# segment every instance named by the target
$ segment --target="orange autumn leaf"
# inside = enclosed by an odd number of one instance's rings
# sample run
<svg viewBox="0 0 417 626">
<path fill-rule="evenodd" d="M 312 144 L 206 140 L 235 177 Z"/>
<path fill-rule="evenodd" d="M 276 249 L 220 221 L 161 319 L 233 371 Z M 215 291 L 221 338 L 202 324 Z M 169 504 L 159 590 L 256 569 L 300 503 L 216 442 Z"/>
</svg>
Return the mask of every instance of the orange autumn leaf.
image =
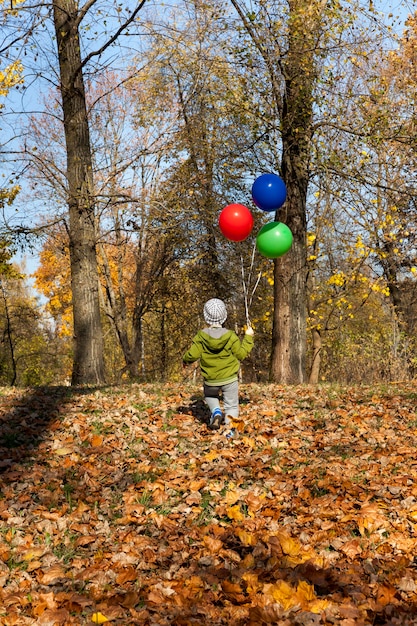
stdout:
<svg viewBox="0 0 417 626">
<path fill-rule="evenodd" d="M 245 427 L 245 423 L 242 417 L 233 417 L 231 420 L 231 426 L 240 432 L 242 432 L 243 431 Z"/>
<path fill-rule="evenodd" d="M 363 536 L 368 532 L 372 532 L 377 529 L 386 527 L 389 523 L 379 506 L 373 503 L 369 504 L 369 503 L 362 506 L 360 510 L 360 515 L 358 521 L 358 526 L 360 534 Z"/>
<path fill-rule="evenodd" d="M 204 588 L 205 584 L 201 577 L 196 575 L 189 577 L 185 581 L 185 586 L 196 592 Z"/>
<path fill-rule="evenodd" d="M 314 550 L 306 548 L 296 539 L 292 537 L 282 530 L 269 538 L 269 543 L 271 546 L 273 554 L 279 555 L 281 549 L 283 555 L 281 559 L 282 564 L 286 567 L 294 568 L 300 564 L 315 558 Z M 280 545 L 276 545 L 278 541 Z"/>
<path fill-rule="evenodd" d="M 194 618 L 201 624 L 268 624 L 301 623 L 309 617 L 363 623 L 393 614 L 403 622 L 416 591 L 417 577 L 412 564 L 417 545 L 415 519 L 415 429 L 404 426 L 416 418 L 415 382 L 394 392 L 369 395 L 353 388 L 334 393 L 338 401 L 329 406 L 329 389 L 268 389 L 256 384 L 247 387 L 248 404 L 242 406 L 246 435 L 256 441 L 256 447 L 230 446 L 220 433 L 213 433 L 193 415 L 177 413 L 178 406 L 187 406 L 188 392 L 178 384 L 154 388 L 153 384 L 80 392 L 66 388 L 63 396 L 53 389 L 47 393 L 2 389 L 0 412 L 4 441 L 0 436 L 0 523 L 5 527 L 0 542 L 0 591 L 8 622 L 70 623 L 100 613 L 105 619 L 122 623 L 169 623 Z M 1 446 L 26 430 L 29 440 L 38 431 L 39 443 L 17 448 Z M 103 436 L 106 446 L 92 446 L 92 419 Z M 254 404 L 277 410 L 274 417 L 260 420 Z M 340 592 L 352 583 L 361 592 L 357 598 Z M 36 415 L 52 421 L 40 433 Z M 61 447 L 72 451 L 67 456 L 54 454 Z M 204 455 L 214 453 L 212 463 Z"/>
<path fill-rule="evenodd" d="M 223 580 L 221 584 L 223 591 L 228 599 L 240 603 L 246 601 L 246 597 L 242 588 L 239 584 L 227 580 Z"/>
<path fill-rule="evenodd" d="M 229 506 L 233 505 L 239 500 L 240 496 L 238 492 L 234 490 L 231 490 L 226 493 L 225 497 L 225 501 Z"/>
<path fill-rule="evenodd" d="M 229 507 L 226 509 L 226 513 L 229 518 L 236 521 L 241 521 L 245 519 L 245 517 L 240 508 L 240 505 L 234 505 L 236 506 Z"/>
<path fill-rule="evenodd" d="M 256 545 L 257 541 L 257 537 L 251 532 L 248 531 L 244 529 L 238 528 L 235 532 L 238 537 L 243 545 L 246 546 L 252 546 Z"/>
<path fill-rule="evenodd" d="M 312 613 L 316 614 L 320 614 L 327 609 L 330 605 L 329 601 L 325 599 L 316 599 L 312 601 L 311 601 L 308 606 L 308 610 Z"/>
<path fill-rule="evenodd" d="M 242 576 L 242 580 L 244 580 L 246 584 L 247 588 L 247 592 L 250 594 L 255 594 L 262 589 L 263 585 L 258 579 L 258 575 L 255 573 L 246 571 Z"/>
<path fill-rule="evenodd" d="M 219 539 L 215 539 L 207 535 L 203 537 L 204 546 L 205 545 L 211 553 L 215 554 L 219 552 L 222 548 L 223 547 L 223 543 Z"/>
<path fill-rule="evenodd" d="M 296 591 L 293 587 L 284 581 L 278 581 L 275 585 L 271 585 L 270 589 L 268 590 L 268 594 L 270 594 L 274 600 L 276 602 L 282 606 L 284 610 L 288 610 L 297 606 L 298 606 L 299 602 Z"/>
<path fill-rule="evenodd" d="M 247 554 L 243 559 L 241 562 L 241 567 L 246 570 L 254 569 L 256 564 L 255 557 L 251 554 Z"/>
<path fill-rule="evenodd" d="M 250 448 L 255 448 L 256 444 L 255 440 L 252 438 L 247 436 L 243 436 L 241 440 L 243 444 Z"/>
<path fill-rule="evenodd" d="M 278 538 L 284 554 L 288 555 L 293 557 L 299 555 L 301 550 L 301 546 L 300 542 L 290 536 L 286 533 L 282 532 L 277 532 L 276 537 Z"/>
<path fill-rule="evenodd" d="M 265 501 L 265 494 L 257 495 L 251 492 L 245 496 L 244 500 L 248 507 L 249 511 L 255 513 L 259 511 L 264 505 Z"/>
<path fill-rule="evenodd" d="M 151 589 L 148 595 L 148 601 L 158 605 L 159 604 L 166 603 L 169 598 L 176 595 L 175 590 L 168 584 L 160 583 L 156 583 Z"/>
<path fill-rule="evenodd" d="M 189 489 L 191 492 L 195 492 L 199 491 L 204 487 L 205 487 L 207 483 L 207 479 L 202 478 L 198 480 L 191 481 L 189 485 Z"/>
<path fill-rule="evenodd" d="M 103 441 L 103 436 L 101 435 L 94 435 L 91 439 L 91 446 L 94 447 L 98 447 L 102 445 Z"/>
<path fill-rule="evenodd" d="M 32 561 L 33 559 L 37 559 L 43 555 L 46 551 L 47 550 L 43 547 L 35 547 L 23 553 L 22 557 L 24 561 Z"/>
<path fill-rule="evenodd" d="M 305 581 L 300 581 L 297 586 L 297 596 L 303 603 L 309 602 L 316 599 L 316 595 L 314 590 L 314 586 L 310 584 Z"/>
<path fill-rule="evenodd" d="M 203 456 L 204 461 L 210 462 L 218 458 L 219 456 L 217 452 L 213 450 L 212 451 Z"/>
<path fill-rule="evenodd" d="M 117 584 L 122 585 L 126 583 L 127 582 L 134 581 L 138 579 L 138 573 L 134 567 L 129 567 L 124 569 L 116 576 L 116 580 Z"/>
<path fill-rule="evenodd" d="M 395 587 L 387 585 L 382 585 L 378 587 L 376 596 L 377 602 L 380 606 L 385 606 L 394 602 L 397 591 Z"/>
<path fill-rule="evenodd" d="M 353 559 L 357 557 L 362 551 L 362 549 L 358 540 L 354 539 L 344 543 L 341 547 L 341 551 L 345 553 L 350 559 Z"/>
<path fill-rule="evenodd" d="M 326 600 L 317 598 L 314 587 L 315 586 L 310 584 L 305 581 L 300 581 L 297 586 L 296 593 L 297 598 L 299 601 L 300 605 L 303 609 L 316 614 L 319 614 L 329 606 L 329 602 Z"/>
<path fill-rule="evenodd" d="M 44 585 L 48 585 L 55 584 L 59 579 L 67 577 L 64 569 L 61 565 L 57 564 L 45 569 L 40 573 L 39 577 L 40 583 Z"/>
</svg>

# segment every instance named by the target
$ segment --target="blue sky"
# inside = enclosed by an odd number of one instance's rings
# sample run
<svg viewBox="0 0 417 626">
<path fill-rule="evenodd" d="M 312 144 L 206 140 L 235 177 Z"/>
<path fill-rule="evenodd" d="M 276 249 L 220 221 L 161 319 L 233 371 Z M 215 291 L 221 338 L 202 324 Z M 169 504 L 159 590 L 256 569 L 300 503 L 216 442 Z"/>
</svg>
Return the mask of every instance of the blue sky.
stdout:
<svg viewBox="0 0 417 626">
<path fill-rule="evenodd" d="M 12 144 L 7 144 L 6 149 L 14 144 L 17 150 L 23 139 L 18 130 L 24 130 L 29 115 L 37 111 L 41 113 L 43 106 L 42 99 L 51 85 L 46 72 L 37 76 L 31 75 L 26 69 L 25 85 L 24 89 L 13 90 L 7 98 L 6 105 L 0 120 L 2 141 L 3 145 L 8 138 L 14 138 Z M 396 17 L 395 24 L 395 29 L 398 34 L 402 33 L 406 16 L 416 11 L 417 2 L 405 1 L 374 1 L 375 8 L 387 17 L 392 14 Z M 40 211 L 44 206 L 44 201 L 39 206 L 34 198 L 29 197 L 25 188 L 13 207 L 8 216 L 11 220 L 15 222 L 25 217 L 30 225 L 39 215 Z M 16 255 L 16 260 L 24 263 L 28 273 L 32 272 L 37 266 L 37 255 L 36 251 L 27 250 Z M 13 177 L 15 165 L 12 161 L 2 162 L 2 177 Z M 54 41 L 50 34 L 45 30 L 45 54 L 53 52 Z M 95 37 L 90 37 L 89 45 L 96 45 Z M 45 69 L 47 65 L 46 55 L 41 61 L 41 65 L 45 63 Z M 369 0 L 363 3 L 364 9 L 369 8 Z M 161 10 L 165 10 L 161 4 Z"/>
</svg>

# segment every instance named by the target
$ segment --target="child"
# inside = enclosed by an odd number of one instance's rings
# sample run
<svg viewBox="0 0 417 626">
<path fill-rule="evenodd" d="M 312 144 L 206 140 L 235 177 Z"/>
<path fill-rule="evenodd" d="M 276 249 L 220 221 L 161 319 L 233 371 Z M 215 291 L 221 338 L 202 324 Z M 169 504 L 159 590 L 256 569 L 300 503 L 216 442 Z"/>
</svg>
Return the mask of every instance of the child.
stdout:
<svg viewBox="0 0 417 626">
<path fill-rule="evenodd" d="M 239 414 L 238 375 L 240 363 L 250 352 L 253 346 L 253 329 L 249 326 L 241 343 L 236 333 L 222 326 L 227 317 L 227 310 L 223 301 L 214 297 L 206 302 L 203 309 L 203 314 L 207 327 L 197 333 L 193 339 L 190 349 L 184 354 L 183 359 L 184 365 L 200 360 L 200 367 L 204 382 L 204 390 L 205 400 L 211 412 L 209 426 L 210 430 L 218 430 L 222 423 L 230 424 L 230 418 L 237 418 Z M 221 410 L 219 399 L 221 391 L 223 399 L 225 418 Z M 236 434 L 233 428 L 226 436 L 231 439 Z"/>
</svg>

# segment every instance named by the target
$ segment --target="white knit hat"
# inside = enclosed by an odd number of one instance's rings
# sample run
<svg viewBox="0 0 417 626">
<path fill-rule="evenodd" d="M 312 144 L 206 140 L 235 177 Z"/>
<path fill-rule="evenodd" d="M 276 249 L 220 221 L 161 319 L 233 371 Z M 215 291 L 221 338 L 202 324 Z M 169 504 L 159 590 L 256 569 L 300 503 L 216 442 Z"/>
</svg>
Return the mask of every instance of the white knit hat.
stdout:
<svg viewBox="0 0 417 626">
<path fill-rule="evenodd" d="M 225 305 L 223 301 L 216 298 L 214 298 L 207 301 L 204 306 L 203 311 L 204 318 L 207 324 L 223 324 L 227 317 L 227 310 Z"/>
</svg>

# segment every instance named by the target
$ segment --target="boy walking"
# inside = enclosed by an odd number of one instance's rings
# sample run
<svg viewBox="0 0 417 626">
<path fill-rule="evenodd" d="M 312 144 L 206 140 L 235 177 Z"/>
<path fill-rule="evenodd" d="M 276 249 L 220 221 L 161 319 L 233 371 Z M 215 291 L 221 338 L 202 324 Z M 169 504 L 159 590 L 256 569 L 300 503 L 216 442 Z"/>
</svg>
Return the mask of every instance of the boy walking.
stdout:
<svg viewBox="0 0 417 626">
<path fill-rule="evenodd" d="M 223 301 L 215 297 L 206 302 L 203 309 L 204 320 L 208 326 L 198 332 L 192 340 L 192 345 L 182 358 L 185 365 L 199 360 L 204 383 L 204 392 L 205 400 L 211 413 L 209 424 L 210 430 L 218 430 L 223 422 L 229 426 L 231 419 L 239 417 L 239 397 L 238 374 L 240 367 L 240 362 L 251 352 L 253 345 L 253 329 L 248 327 L 241 342 L 234 331 L 226 329 L 223 325 L 227 318 L 227 310 Z M 222 395 L 224 410 L 224 416 L 220 406 L 220 394 Z M 233 429 L 226 436 L 231 439 L 236 434 Z"/>
</svg>

